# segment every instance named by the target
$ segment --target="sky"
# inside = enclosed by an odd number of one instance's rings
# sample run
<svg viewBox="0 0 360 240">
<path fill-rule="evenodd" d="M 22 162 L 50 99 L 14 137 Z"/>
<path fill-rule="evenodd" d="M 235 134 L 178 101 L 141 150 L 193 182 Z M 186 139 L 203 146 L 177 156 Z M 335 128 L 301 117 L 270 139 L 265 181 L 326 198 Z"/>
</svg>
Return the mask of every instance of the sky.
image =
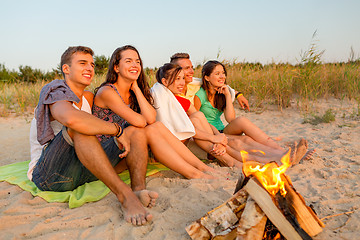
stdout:
<svg viewBox="0 0 360 240">
<path fill-rule="evenodd" d="M 348 61 L 352 49 L 356 58 L 360 58 L 360 0 L 303 0 L 299 1 L 261 0 L 246 1 L 240 0 L 145 0 L 131 1 L 89 0 L 85 1 L 75 0 L 50 1 L 46 0 L 0 0 L 0 61 L 7 69 L 18 70 L 19 65 L 50 71 L 58 66 L 61 55 L 69 46 L 84 45 L 92 48 L 96 55 L 104 55 L 109 57 L 116 48 L 128 44 L 135 46 L 139 51 L 145 67 L 159 67 L 169 61 L 170 56 L 177 52 L 188 52 L 194 65 L 202 64 L 206 61 L 215 59 L 240 62 L 281 63 L 299 63 L 302 53 L 309 49 L 311 43 L 315 43 L 319 52 L 325 50 L 321 58 L 323 62 Z M 312 37 L 316 30 L 316 37 Z"/>
</svg>

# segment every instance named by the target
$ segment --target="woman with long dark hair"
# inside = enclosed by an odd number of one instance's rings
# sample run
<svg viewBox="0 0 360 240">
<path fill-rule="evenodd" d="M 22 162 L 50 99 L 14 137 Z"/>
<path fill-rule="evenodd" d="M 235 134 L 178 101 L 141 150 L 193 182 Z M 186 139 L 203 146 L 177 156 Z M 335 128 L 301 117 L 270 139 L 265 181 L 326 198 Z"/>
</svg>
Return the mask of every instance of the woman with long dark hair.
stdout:
<svg viewBox="0 0 360 240">
<path fill-rule="evenodd" d="M 128 127 L 132 128 L 132 132 L 141 133 L 144 135 L 144 144 L 148 145 L 157 160 L 166 166 L 188 178 L 213 178 L 204 172 L 209 171 L 213 171 L 213 169 L 202 162 L 194 155 L 161 123 L 156 121 L 156 111 L 152 105 L 153 101 L 150 92 L 150 88 L 145 78 L 142 61 L 138 52 L 134 46 L 126 45 L 115 50 L 111 57 L 105 82 L 100 85 L 95 91 L 95 95 L 93 107 L 93 114 L 106 121 L 116 122 L 125 128 Z M 108 138 L 109 136 L 104 135 L 99 137 L 101 141 Z M 132 142 L 130 145 L 130 155 L 131 153 L 131 145 L 142 143 Z M 147 153 L 133 153 L 136 154 L 149 154 Z"/>
<path fill-rule="evenodd" d="M 250 145 L 252 149 L 260 149 L 275 155 L 285 154 L 286 150 L 280 146 L 264 132 L 258 127 L 245 117 L 236 117 L 229 89 L 226 85 L 226 80 L 227 74 L 225 66 L 220 62 L 212 60 L 207 62 L 202 69 L 202 86 L 195 96 L 194 100 L 194 104 L 197 110 L 203 112 L 209 123 L 216 127 L 219 131 L 224 133 L 231 139 L 240 139 L 246 137 L 249 137 L 240 143 L 243 145 L 238 148 L 248 148 Z M 312 155 L 313 151 L 307 151 L 307 141 L 302 138 L 293 150 L 292 159 L 293 162 L 298 162 L 303 158 L 307 158 Z M 223 113 L 228 124 L 225 127 L 220 118 Z"/>
</svg>

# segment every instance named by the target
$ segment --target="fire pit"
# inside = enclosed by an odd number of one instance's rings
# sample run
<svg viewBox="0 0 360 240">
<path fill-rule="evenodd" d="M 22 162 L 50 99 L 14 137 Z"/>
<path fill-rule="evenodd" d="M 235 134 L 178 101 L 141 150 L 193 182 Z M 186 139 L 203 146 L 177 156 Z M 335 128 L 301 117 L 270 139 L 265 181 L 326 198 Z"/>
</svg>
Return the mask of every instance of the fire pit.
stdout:
<svg viewBox="0 0 360 240">
<path fill-rule="evenodd" d="M 248 153 L 242 150 L 241 154 L 244 161 L 242 174 L 237 183 L 234 196 L 218 207 L 209 212 L 204 216 L 185 228 L 192 239 L 247 239 L 251 240 L 262 239 L 309 239 L 321 232 L 324 225 L 311 208 L 306 205 L 304 200 L 300 194 L 294 188 L 289 177 L 285 175 L 286 169 L 291 165 L 290 158 L 290 150 L 281 160 L 282 165 L 278 166 L 274 161 L 263 166 L 259 163 L 247 160 Z"/>
</svg>

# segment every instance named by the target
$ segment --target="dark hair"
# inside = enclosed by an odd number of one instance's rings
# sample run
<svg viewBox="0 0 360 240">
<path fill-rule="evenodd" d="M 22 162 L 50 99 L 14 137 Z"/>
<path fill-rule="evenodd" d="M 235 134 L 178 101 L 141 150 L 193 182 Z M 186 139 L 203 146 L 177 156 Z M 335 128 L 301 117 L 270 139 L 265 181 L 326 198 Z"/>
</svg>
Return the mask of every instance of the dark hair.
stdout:
<svg viewBox="0 0 360 240">
<path fill-rule="evenodd" d="M 205 76 L 210 76 L 211 72 L 212 73 L 216 66 L 220 65 L 223 67 L 225 74 L 226 77 L 227 75 L 226 69 L 225 67 L 222 63 L 215 60 L 211 60 L 206 63 L 205 64 L 202 69 L 202 82 L 203 82 L 202 86 L 208 94 L 208 92 L 210 87 L 210 83 L 209 82 L 205 80 Z M 224 94 L 219 94 L 221 93 L 216 92 L 214 97 L 214 101 L 215 109 L 216 107 L 219 111 L 223 112 L 226 106 L 226 99 Z M 225 80 L 225 85 L 226 83 L 226 78 Z"/>
<path fill-rule="evenodd" d="M 156 78 L 159 83 L 163 84 L 161 80 L 164 78 L 168 81 L 168 85 L 171 85 L 175 80 L 177 76 L 182 69 L 181 67 L 176 64 L 171 63 L 167 63 L 160 67 L 156 73 Z"/>
<path fill-rule="evenodd" d="M 175 54 L 171 56 L 170 61 L 170 63 L 178 63 L 176 62 L 180 59 L 190 59 L 190 57 L 188 53 L 175 53 Z"/>
<path fill-rule="evenodd" d="M 114 69 L 115 66 L 118 65 L 122 57 L 121 54 L 124 51 L 128 50 L 132 50 L 136 52 L 139 57 L 141 68 L 140 74 L 137 80 L 137 83 L 147 101 L 152 105 L 153 105 L 153 100 L 152 96 L 150 92 L 150 87 L 146 79 L 143 68 L 143 64 L 140 56 L 139 53 L 136 48 L 130 45 L 126 45 L 116 49 L 113 53 L 110 59 L 107 73 L 105 81 L 98 87 L 95 90 L 95 95 L 99 89 L 106 84 L 111 83 L 109 84 L 113 84 L 117 81 L 118 75 L 118 74 Z M 136 112 L 140 112 L 140 107 L 137 100 L 135 93 L 130 89 L 130 108 Z"/>
<path fill-rule="evenodd" d="M 82 46 L 71 46 L 62 54 L 60 64 L 61 72 L 64 77 L 65 77 L 65 75 L 62 68 L 64 64 L 70 65 L 71 64 L 72 56 L 75 53 L 80 52 L 85 54 L 89 54 L 93 57 L 94 53 L 92 49 L 88 47 Z"/>
</svg>

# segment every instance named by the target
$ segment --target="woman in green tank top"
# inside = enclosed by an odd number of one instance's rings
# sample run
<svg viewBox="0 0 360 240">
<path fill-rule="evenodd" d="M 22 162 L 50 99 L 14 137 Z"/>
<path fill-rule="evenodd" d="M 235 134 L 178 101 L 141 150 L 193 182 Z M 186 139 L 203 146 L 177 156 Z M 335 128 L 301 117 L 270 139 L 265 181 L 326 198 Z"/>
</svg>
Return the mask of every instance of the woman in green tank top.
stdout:
<svg viewBox="0 0 360 240">
<path fill-rule="evenodd" d="M 275 156 L 284 155 L 287 151 L 279 145 L 258 127 L 245 117 L 236 117 L 231 95 L 229 89 L 226 84 L 226 79 L 227 75 L 225 66 L 221 63 L 217 61 L 209 61 L 202 67 L 202 79 L 203 83 L 202 87 L 196 94 L 194 100 L 194 104 L 197 110 L 203 112 L 209 123 L 215 126 L 220 131 L 224 133 L 228 136 L 230 146 L 231 144 L 231 140 L 240 139 L 247 137 L 242 143 L 243 145 L 238 148 L 246 149 L 259 150 L 269 153 Z M 292 160 L 293 162 L 297 162 L 305 157 L 308 158 L 312 155 L 313 151 L 307 151 L 307 140 L 301 139 L 298 145 L 293 149 Z M 224 126 L 220 118 L 223 112 L 226 120 L 229 124 Z"/>
</svg>

